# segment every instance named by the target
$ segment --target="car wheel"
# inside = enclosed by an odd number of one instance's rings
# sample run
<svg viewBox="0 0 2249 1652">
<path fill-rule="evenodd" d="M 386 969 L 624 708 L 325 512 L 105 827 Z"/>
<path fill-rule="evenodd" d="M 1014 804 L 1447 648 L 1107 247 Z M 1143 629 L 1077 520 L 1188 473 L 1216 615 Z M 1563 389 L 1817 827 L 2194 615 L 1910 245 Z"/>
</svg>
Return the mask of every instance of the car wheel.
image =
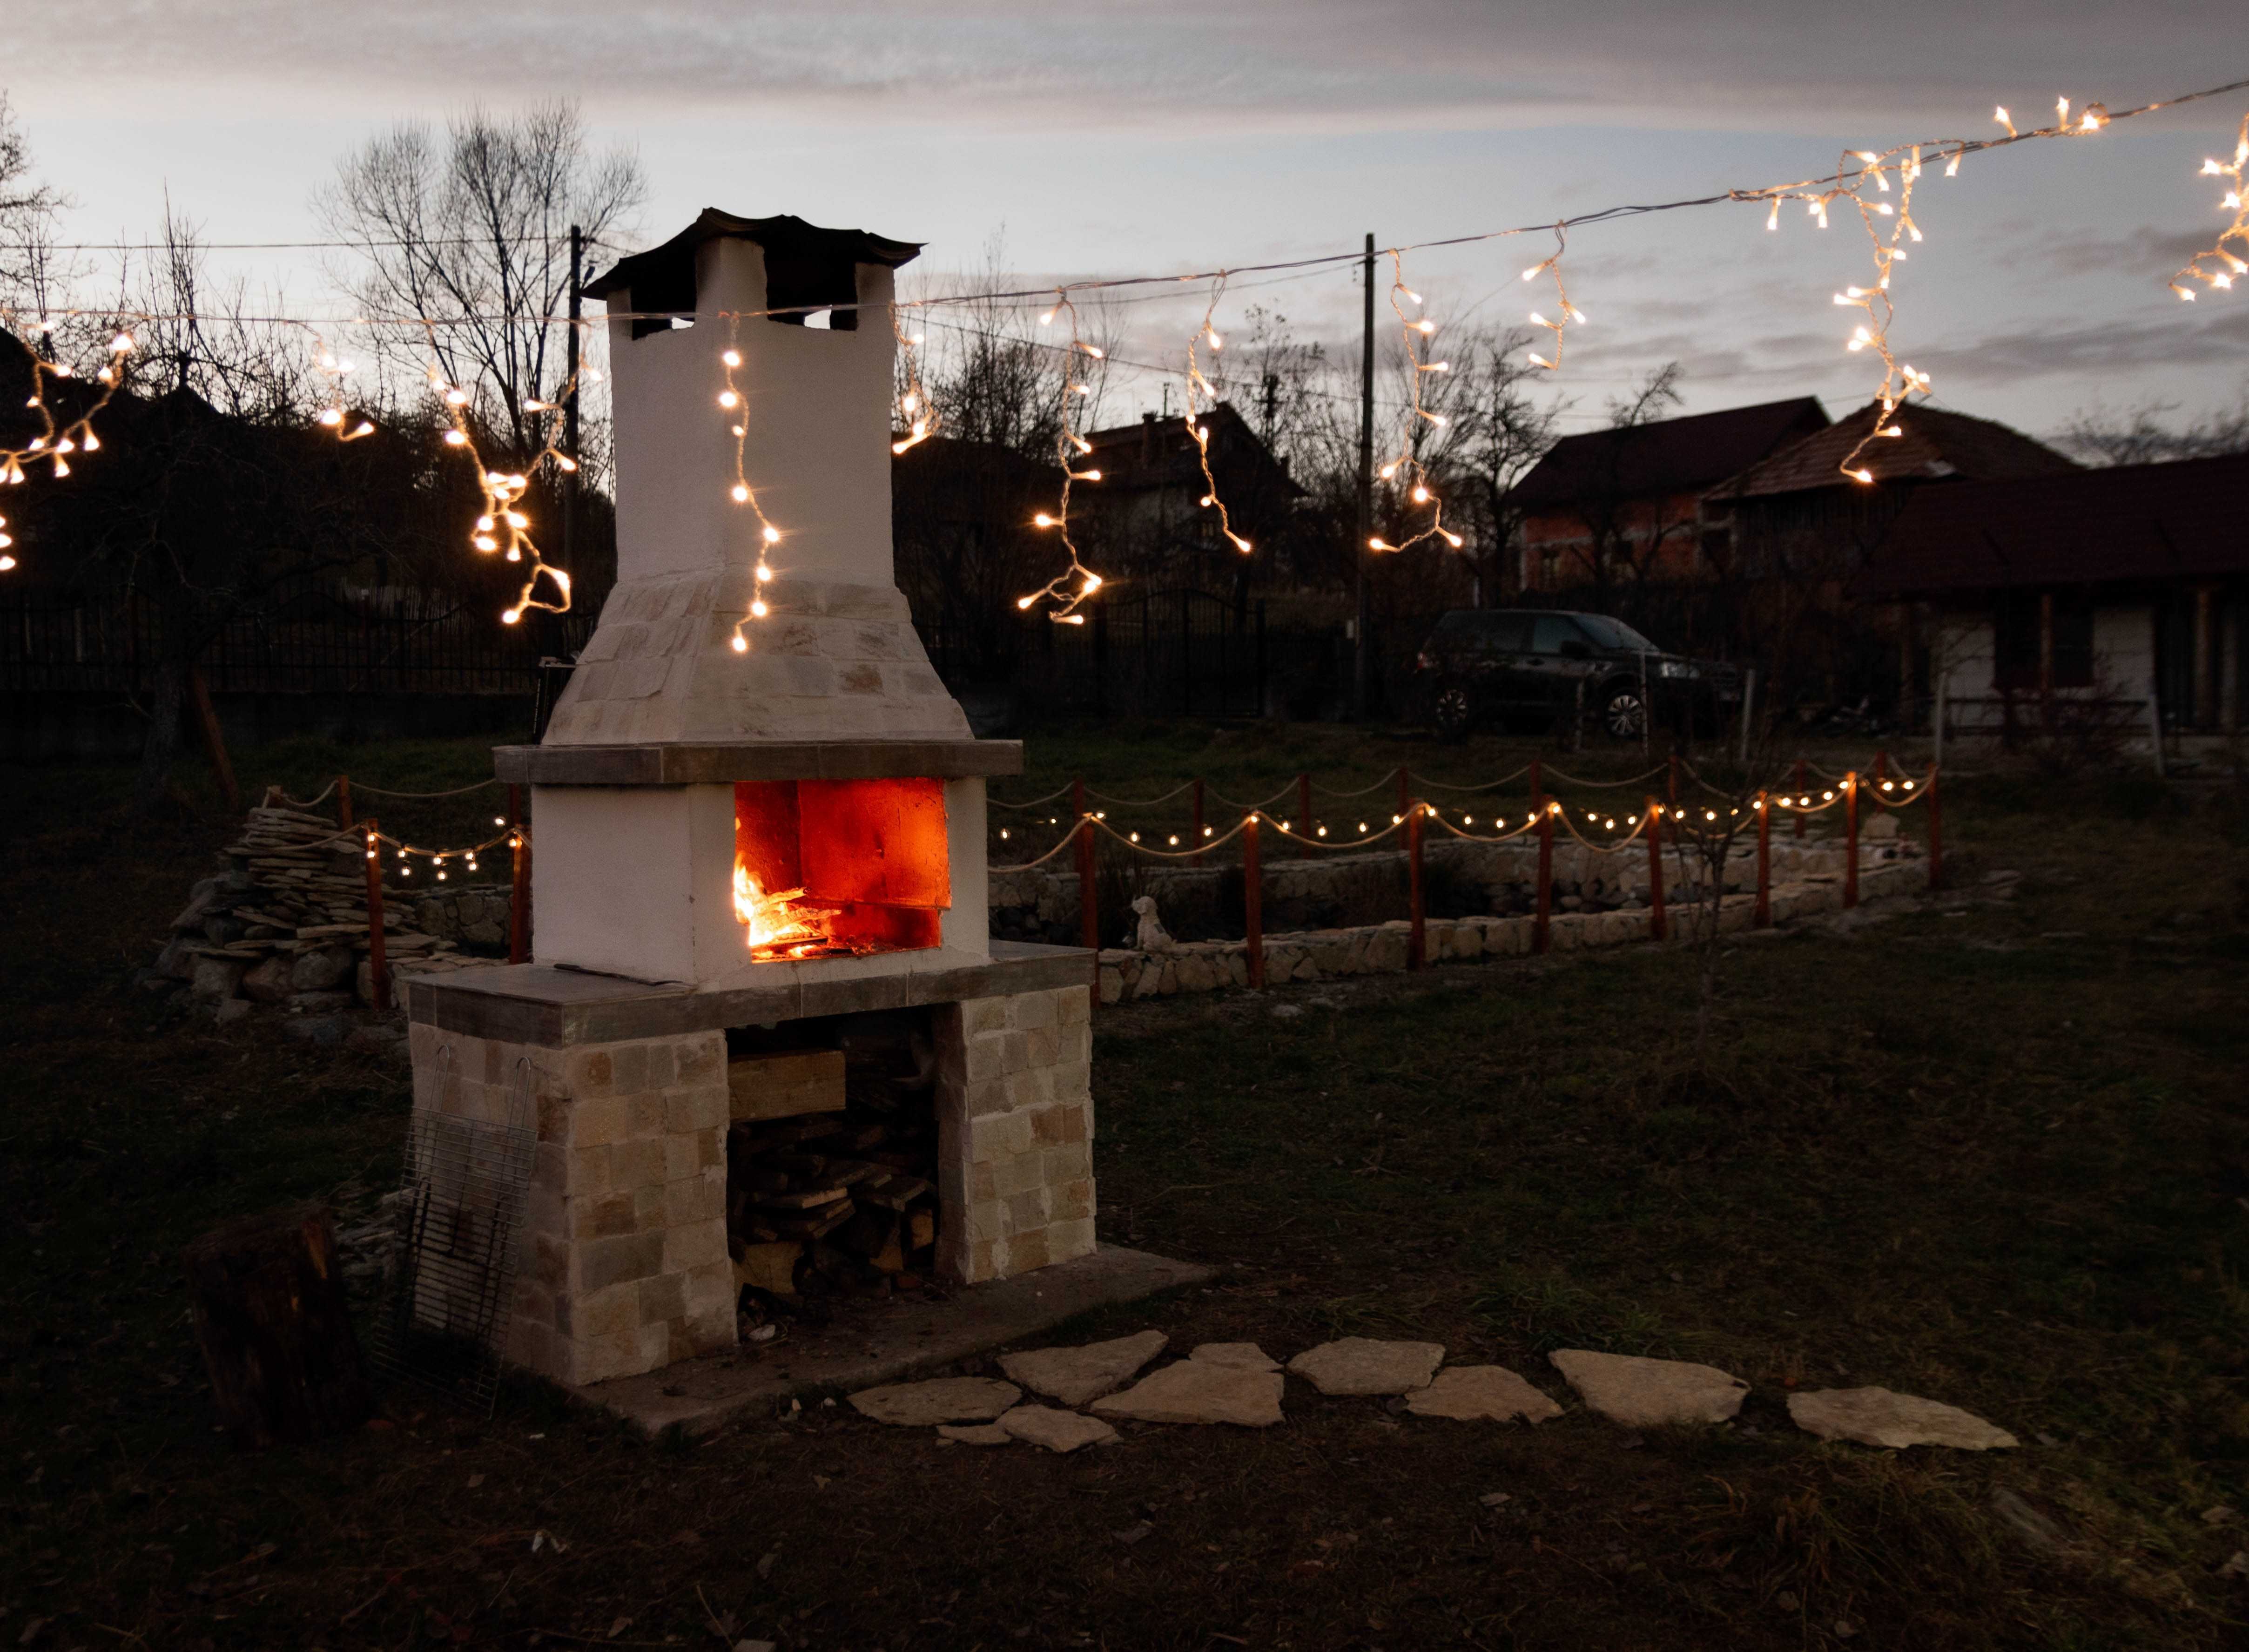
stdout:
<svg viewBox="0 0 2249 1652">
<path fill-rule="evenodd" d="M 1613 686 L 1602 702 L 1601 720 L 1603 730 L 1610 738 L 1619 740 L 1638 740 L 1644 735 L 1647 723 L 1647 706 L 1636 685 L 1625 684 Z"/>
<path fill-rule="evenodd" d="M 1433 717 L 1437 732 L 1441 738 L 1450 741 L 1465 740 L 1475 719 L 1475 706 L 1474 698 L 1467 685 L 1460 683 L 1448 683 L 1439 688 L 1433 703 Z"/>
</svg>

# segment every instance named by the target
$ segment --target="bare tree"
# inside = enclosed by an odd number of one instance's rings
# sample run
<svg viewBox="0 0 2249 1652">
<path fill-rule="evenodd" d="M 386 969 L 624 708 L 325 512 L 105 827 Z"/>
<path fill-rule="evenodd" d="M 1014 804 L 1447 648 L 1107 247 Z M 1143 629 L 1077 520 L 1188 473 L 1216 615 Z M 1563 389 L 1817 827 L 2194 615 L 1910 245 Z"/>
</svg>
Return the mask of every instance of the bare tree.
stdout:
<svg viewBox="0 0 2249 1652">
<path fill-rule="evenodd" d="M 2170 425 L 2164 416 L 2177 410 L 2174 403 L 2147 403 L 2120 416 L 2097 410 L 2075 416 L 2053 438 L 2055 445 L 2091 465 L 2122 465 L 2223 456 L 2249 451 L 2249 387 L 2235 407 L 2184 425 Z"/>
<path fill-rule="evenodd" d="M 423 122 L 402 123 L 343 160 L 334 182 L 314 197 L 315 210 L 332 234 L 358 248 L 359 264 L 343 282 L 365 315 L 429 322 L 426 337 L 383 336 L 392 366 L 433 358 L 449 382 L 472 394 L 477 422 L 519 457 L 541 445 L 525 404 L 554 400 L 562 393 L 567 349 L 554 320 L 567 311 L 572 225 L 594 242 L 621 234 L 646 192 L 636 156 L 624 148 L 593 155 L 576 104 L 555 100 L 505 119 L 476 108 L 450 120 L 442 138 Z"/>
<path fill-rule="evenodd" d="M 85 271 L 59 256 L 54 244 L 54 228 L 66 203 L 56 190 L 35 179 L 30 141 L 15 120 L 4 92 L 0 92 L 0 312 L 29 311 L 40 317 L 58 306 L 63 291 Z"/>
</svg>

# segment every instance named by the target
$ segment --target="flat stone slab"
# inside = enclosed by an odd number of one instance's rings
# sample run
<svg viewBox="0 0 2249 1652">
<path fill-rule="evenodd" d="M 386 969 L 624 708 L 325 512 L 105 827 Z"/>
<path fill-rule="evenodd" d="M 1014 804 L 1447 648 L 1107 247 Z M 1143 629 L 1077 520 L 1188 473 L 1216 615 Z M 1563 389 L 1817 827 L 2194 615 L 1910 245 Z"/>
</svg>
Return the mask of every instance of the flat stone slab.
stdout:
<svg viewBox="0 0 2249 1652">
<path fill-rule="evenodd" d="M 1918 1445 L 1935 1445 L 1970 1450 L 2016 1448 L 2019 1442 L 2012 1434 L 1953 1406 L 1879 1387 L 1797 1392 L 1787 1396 L 1788 1413 L 1799 1427 L 1824 1439 L 1841 1439 L 1881 1448 L 1902 1449 Z"/>
<path fill-rule="evenodd" d="M 1255 1343 L 1209 1343 L 1197 1346 L 1187 1357 L 1192 1360 L 1233 1368 L 1256 1371 L 1279 1371 L 1280 1363 L 1268 1355 Z"/>
<path fill-rule="evenodd" d="M 1003 1446 L 1014 1443 L 1014 1436 L 997 1422 L 962 1426 L 940 1425 L 935 1429 L 942 1443 L 960 1443 L 983 1447 Z"/>
<path fill-rule="evenodd" d="M 1228 1423 L 1249 1427 L 1270 1427 L 1282 1421 L 1283 1374 L 1186 1359 L 1161 1368 L 1127 1390 L 1094 1401 L 1090 1408 L 1099 1415 L 1168 1423 Z"/>
<path fill-rule="evenodd" d="M 1750 1386 L 1741 1380 L 1708 1365 L 1574 1350 L 1557 1350 L 1549 1358 L 1592 1410 L 1613 1421 L 1631 1428 L 1725 1421 L 1736 1416 Z"/>
<path fill-rule="evenodd" d="M 1036 1335 L 1086 1311 L 1208 1281 L 1211 1269 L 1125 1248 L 1106 1245 L 1086 1256 L 1009 1278 L 953 1290 L 941 1298 L 854 1298 L 838 1302 L 830 1325 L 820 1330 L 793 1325 L 787 1339 L 759 1347 L 746 1346 L 685 1360 L 640 1375 L 565 1388 L 573 1398 L 609 1410 L 651 1437 L 675 1425 L 693 1435 L 709 1431 L 746 1410 L 771 1411 L 789 1398 L 900 1381 Z"/>
<path fill-rule="evenodd" d="M 923 1427 L 951 1423 L 990 1421 L 998 1418 L 1021 1400 L 1021 1390 L 1012 1384 L 987 1378 L 958 1377 L 869 1388 L 849 1395 L 851 1407 L 875 1421 L 896 1426 Z"/>
<path fill-rule="evenodd" d="M 1444 1346 L 1433 1343 L 1384 1340 L 1352 1337 L 1321 1345 L 1297 1355 L 1288 1363 L 1288 1372 L 1308 1379 L 1324 1395 L 1397 1395 L 1428 1387 L 1444 1355 Z"/>
<path fill-rule="evenodd" d="M 1064 1455 L 1087 1446 L 1117 1440 L 1117 1431 L 1106 1422 L 1073 1412 L 1046 1407 L 1021 1405 L 1004 1414 L 995 1425 L 1009 1435 Z"/>
<path fill-rule="evenodd" d="M 1406 1396 L 1406 1409 L 1416 1415 L 1464 1420 L 1510 1421 L 1518 1416 L 1533 1424 L 1563 1415 L 1563 1408 L 1515 1372 L 1495 1365 L 1449 1367 L 1438 1373 L 1432 1384 Z"/>
<path fill-rule="evenodd" d="M 1124 1338 L 1075 1347 L 1052 1347 L 1004 1355 L 1000 1362 L 1009 1379 L 1032 1392 L 1077 1408 L 1123 1387 L 1166 1346 L 1169 1338 L 1160 1331 L 1150 1330 Z"/>
</svg>

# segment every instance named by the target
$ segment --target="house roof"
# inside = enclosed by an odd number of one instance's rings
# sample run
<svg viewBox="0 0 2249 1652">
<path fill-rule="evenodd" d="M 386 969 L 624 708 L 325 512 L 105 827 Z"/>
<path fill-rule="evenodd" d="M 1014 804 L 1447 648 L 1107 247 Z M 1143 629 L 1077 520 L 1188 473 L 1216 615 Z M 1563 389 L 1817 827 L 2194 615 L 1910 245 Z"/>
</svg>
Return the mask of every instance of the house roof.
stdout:
<svg viewBox="0 0 2249 1652">
<path fill-rule="evenodd" d="M 1196 444 L 1186 433 L 1184 415 L 1167 417 L 1145 417 L 1136 423 L 1082 433 L 1092 451 L 1080 456 L 1079 468 L 1100 470 L 1105 493 L 1164 486 L 1191 486 L 1200 492 L 1204 485 Z M 1303 492 L 1230 403 L 1220 402 L 1200 416 L 1213 430 L 1211 454 L 1214 466 L 1255 465 L 1261 486 L 1270 483 L 1290 498 Z"/>
<path fill-rule="evenodd" d="M 822 228 L 789 214 L 751 219 L 706 207 L 691 225 L 657 246 L 624 258 L 582 286 L 583 296 L 599 299 L 625 293 L 636 310 L 691 313 L 695 307 L 695 255 L 705 243 L 732 237 L 756 243 L 767 254 L 768 287 L 808 286 L 807 293 L 787 294 L 787 303 L 819 306 L 855 302 L 849 275 L 852 265 L 863 263 L 895 268 L 918 256 L 921 244 L 893 240 L 863 231 Z M 784 281 L 784 272 L 810 279 Z M 842 272 L 840 286 L 830 272 Z"/>
<path fill-rule="evenodd" d="M 2073 460 L 2005 424 L 1918 403 L 1909 403 L 1895 409 L 1889 423 L 1904 432 L 1902 437 L 1870 441 L 1856 460 L 1856 467 L 1870 471 L 1877 481 L 1959 478 L 1976 482 L 2052 475 L 2077 468 Z M 1740 499 L 1856 485 L 1843 473 L 1842 464 L 1882 416 L 1880 403 L 1871 403 L 1842 420 L 1777 451 L 1710 492 L 1713 499 Z"/>
<path fill-rule="evenodd" d="M 1562 438 L 1511 492 L 1514 504 L 1530 509 L 1566 505 L 1594 494 L 1635 498 L 1703 488 L 1753 465 L 1784 442 L 1826 428 L 1829 419 L 1816 397 L 1806 396 L 1618 429 L 1593 431 Z"/>
<path fill-rule="evenodd" d="M 1885 600 L 2006 588 L 2163 580 L 2249 572 L 2249 534 L 2240 524 L 2240 500 L 2249 495 L 2249 454 L 2197 460 L 2069 471 L 2046 476 L 1915 490 L 1853 588 L 1859 596 Z"/>
</svg>

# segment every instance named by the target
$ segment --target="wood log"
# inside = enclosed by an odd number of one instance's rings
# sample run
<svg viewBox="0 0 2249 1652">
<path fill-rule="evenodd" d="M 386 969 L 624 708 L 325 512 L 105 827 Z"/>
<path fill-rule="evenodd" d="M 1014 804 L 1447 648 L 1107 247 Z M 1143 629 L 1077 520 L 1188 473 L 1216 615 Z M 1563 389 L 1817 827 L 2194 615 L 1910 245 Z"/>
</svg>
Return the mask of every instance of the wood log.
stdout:
<svg viewBox="0 0 2249 1652">
<path fill-rule="evenodd" d="M 232 1222 L 193 1240 L 183 1255 L 193 1323 L 221 1420 L 238 1450 L 308 1442 L 359 1428 L 372 1413 L 371 1394 L 346 1305 L 330 1212 L 320 1206 L 305 1206 Z"/>
<path fill-rule="evenodd" d="M 732 1119 L 738 1120 L 783 1119 L 808 1113 L 839 1112 L 845 1107 L 845 1058 L 841 1050 L 815 1050 L 739 1057 L 729 1060 L 727 1072 Z"/>
<path fill-rule="evenodd" d="M 926 1249 L 934 1243 L 936 1234 L 936 1212 L 931 1208 L 923 1206 L 907 1214 L 904 1225 L 907 1248 L 913 1250 Z"/>
</svg>

